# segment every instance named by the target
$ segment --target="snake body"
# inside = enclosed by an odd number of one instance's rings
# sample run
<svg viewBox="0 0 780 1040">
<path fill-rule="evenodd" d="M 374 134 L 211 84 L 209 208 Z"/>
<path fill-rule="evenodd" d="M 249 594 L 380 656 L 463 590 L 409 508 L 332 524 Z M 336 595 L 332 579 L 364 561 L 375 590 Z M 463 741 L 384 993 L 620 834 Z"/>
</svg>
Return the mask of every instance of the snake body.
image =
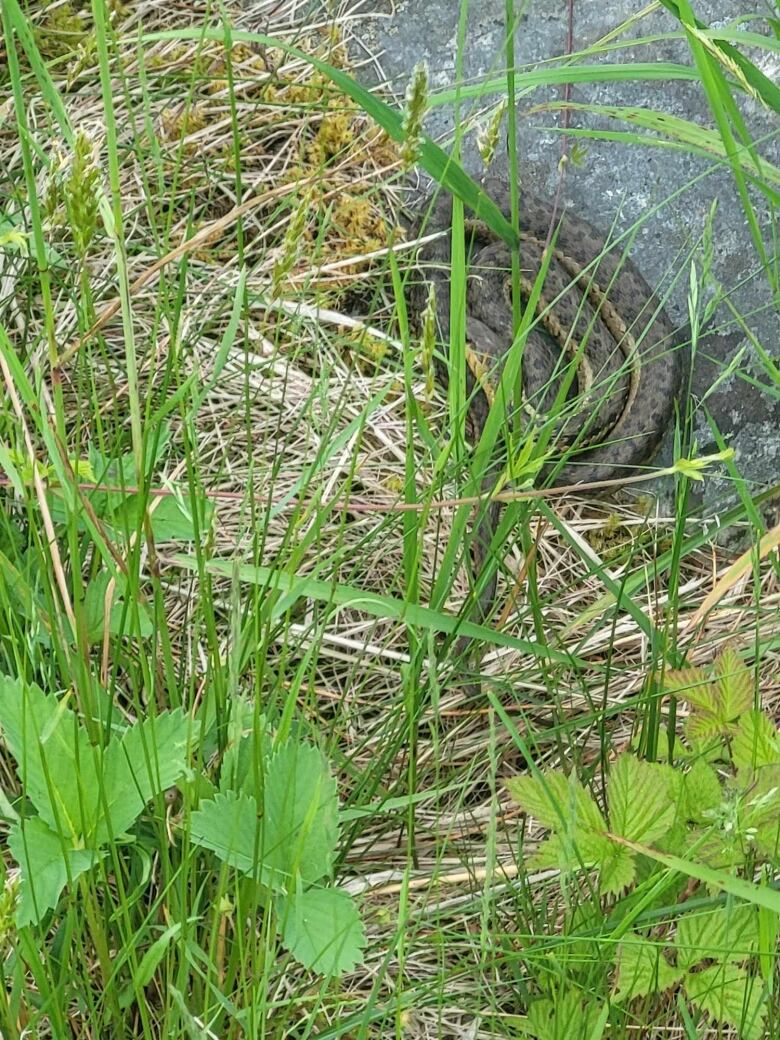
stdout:
<svg viewBox="0 0 780 1040">
<path fill-rule="evenodd" d="M 522 351 L 523 412 L 536 427 L 552 421 L 552 444 L 569 449 L 564 463 L 543 468 L 540 478 L 557 486 L 624 478 L 654 455 L 672 416 L 681 381 L 680 351 L 675 350 L 674 327 L 637 267 L 617 249 L 607 249 L 604 236 L 579 215 L 566 212 L 555 238 L 536 315 Z M 509 248 L 482 222 L 466 221 L 467 242 L 466 335 L 468 356 L 479 363 L 467 369 L 468 428 L 475 443 L 484 427 L 503 361 L 513 342 Z M 424 225 L 423 234 L 442 233 L 422 246 L 418 257 L 434 287 L 440 339 L 447 345 L 450 337 L 450 276 L 452 199 L 442 192 Z M 522 295 L 525 302 L 539 271 L 554 214 L 550 203 L 522 192 L 519 219 Z M 481 510 L 472 541 L 473 576 L 481 574 L 500 516 L 500 503 L 492 502 Z M 506 182 L 488 177 L 481 185 L 511 221 L 510 192 Z M 494 575 L 477 598 L 474 620 L 483 621 L 490 615 L 497 589 Z M 418 312 L 426 305 L 428 289 L 420 284 L 414 290 L 413 306 Z M 483 493 L 491 492 L 500 471 L 493 465 L 484 476 Z M 447 361 L 437 359 L 437 377 L 446 386 L 451 375 Z M 554 420 L 544 418 L 557 395 L 558 403 Z"/>
</svg>

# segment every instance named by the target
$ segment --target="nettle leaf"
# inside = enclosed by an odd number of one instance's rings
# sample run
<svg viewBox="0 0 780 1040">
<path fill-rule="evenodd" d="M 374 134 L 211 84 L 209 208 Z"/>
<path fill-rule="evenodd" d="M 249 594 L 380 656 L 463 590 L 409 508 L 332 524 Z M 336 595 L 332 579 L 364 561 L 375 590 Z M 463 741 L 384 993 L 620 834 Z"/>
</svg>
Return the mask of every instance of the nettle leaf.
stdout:
<svg viewBox="0 0 780 1040">
<path fill-rule="evenodd" d="M 261 846 L 257 804 L 253 796 L 247 793 L 226 792 L 217 794 L 213 799 L 202 801 L 198 809 L 190 816 L 190 837 L 193 842 L 216 853 L 219 859 L 243 873 L 258 879 L 258 867 L 261 862 Z M 270 883 L 270 879 L 264 879 L 264 883 Z"/>
<path fill-rule="evenodd" d="M 696 710 L 689 715 L 685 721 L 684 726 L 685 735 L 689 742 L 697 749 L 706 749 L 712 755 L 720 757 L 724 727 L 722 720 L 714 713 L 708 711 Z"/>
<path fill-rule="evenodd" d="M 714 711 L 716 704 L 715 690 L 703 668 L 697 667 L 687 667 L 682 669 L 670 670 L 664 675 L 664 687 L 665 691 L 685 700 L 692 708 L 710 712 Z"/>
<path fill-rule="evenodd" d="M 511 778 L 507 784 L 510 794 L 525 812 L 537 819 L 542 826 L 553 831 L 570 833 L 582 830 L 590 830 L 601 833 L 606 830 L 605 821 L 595 801 L 573 773 L 569 776 L 558 770 L 544 772 L 541 777 L 527 776 Z"/>
<path fill-rule="evenodd" d="M 751 775 L 751 782 L 742 799 L 742 832 L 745 840 L 753 840 L 760 851 L 768 858 L 774 860 L 777 856 L 780 849 L 780 765 L 770 765 L 762 768 Z"/>
<path fill-rule="evenodd" d="M 720 781 L 717 773 L 713 767 L 703 759 L 696 759 L 689 770 L 682 776 L 682 792 L 684 800 L 684 810 L 686 819 L 701 823 L 707 820 L 706 814 L 718 807 L 723 802 L 723 793 Z"/>
<path fill-rule="evenodd" d="M 67 699 L 46 695 L 37 685 L 2 676 L 0 680 L 0 724 L 7 747 L 16 761 L 25 792 L 46 824 L 56 832 L 65 831 L 74 836 L 81 835 L 93 825 L 100 791 L 98 782 L 97 751 L 90 744 L 85 730 L 79 726 L 76 716 L 67 706 Z"/>
<path fill-rule="evenodd" d="M 738 653 L 731 648 L 727 648 L 720 654 L 715 663 L 715 671 L 718 678 L 717 687 L 718 715 L 724 723 L 732 722 L 754 707 L 754 681 L 751 673 Z"/>
<path fill-rule="evenodd" d="M 670 792 L 669 768 L 661 765 L 644 761 L 630 754 L 623 754 L 615 761 L 610 772 L 607 789 L 610 829 L 615 833 L 630 840 L 645 844 L 652 844 L 666 833 L 674 821 L 677 809 Z"/>
<path fill-rule="evenodd" d="M 279 927 L 283 944 L 296 959 L 307 968 L 327 976 L 337 975 L 350 971 L 361 961 L 366 943 L 364 928 L 354 901 L 348 893 L 338 888 L 323 888 L 315 886 L 278 900 Z"/>
<path fill-rule="evenodd" d="M 628 932 L 618 947 L 616 962 L 617 972 L 615 988 L 615 1001 L 620 1002 L 630 1001 L 636 997 L 663 992 L 677 984 L 685 974 L 681 968 L 671 966 L 662 953 L 662 946 L 649 942 L 637 934 Z"/>
<path fill-rule="evenodd" d="M 613 846 L 607 854 L 601 857 L 599 864 L 599 877 L 601 890 L 604 894 L 619 895 L 634 882 L 636 875 L 636 856 L 632 851 L 622 846 Z"/>
<path fill-rule="evenodd" d="M 593 1040 L 603 1035 L 604 1022 L 599 1026 L 604 1013 L 603 1003 L 590 999 L 584 1000 L 581 992 L 571 989 L 551 999 L 545 998 L 533 1001 L 529 1006 L 527 1016 L 518 1021 L 517 1026 L 522 1035 L 530 1036 L 538 1040 Z"/>
<path fill-rule="evenodd" d="M 762 986 L 758 979 L 750 976 L 745 969 L 730 963 L 713 965 L 687 977 L 685 981 L 685 991 L 691 1003 L 719 1023 L 727 1023 L 736 1029 L 741 1040 L 762 1040 L 765 1035 L 764 1025 L 767 1009 Z"/>
<path fill-rule="evenodd" d="M 780 764 L 780 736 L 774 724 L 762 711 L 752 709 L 740 715 L 739 722 L 733 733 L 731 746 L 734 765 L 739 769 L 754 769 L 769 765 Z"/>
<path fill-rule="evenodd" d="M 39 815 L 13 825 L 8 833 L 8 848 L 20 867 L 21 876 L 19 905 L 17 909 L 16 922 L 19 927 L 40 922 L 47 911 L 55 907 L 65 886 L 94 865 L 100 855 L 93 850 L 75 849 L 67 847 L 67 838 L 63 838 L 48 827 Z"/>
<path fill-rule="evenodd" d="M 584 869 L 601 868 L 604 863 L 609 862 L 615 846 L 605 837 L 586 830 L 578 833 L 563 835 L 553 834 L 540 844 L 538 848 L 528 859 L 529 868 L 543 870 L 550 869 L 559 870 L 567 873 Z"/>
<path fill-rule="evenodd" d="M 730 903 L 705 911 L 687 913 L 679 919 L 674 943 L 677 965 L 687 971 L 705 960 L 716 959 L 720 961 L 738 962 L 746 960 L 756 952 L 758 945 L 758 919 L 756 907 L 748 903 Z"/>
<path fill-rule="evenodd" d="M 310 885 L 331 874 L 339 833 L 338 802 L 335 781 L 330 772 L 328 762 L 318 749 L 308 745 L 288 741 L 269 760 L 264 792 L 263 827 L 263 863 L 287 878 L 290 884 L 295 877 Z"/>
</svg>

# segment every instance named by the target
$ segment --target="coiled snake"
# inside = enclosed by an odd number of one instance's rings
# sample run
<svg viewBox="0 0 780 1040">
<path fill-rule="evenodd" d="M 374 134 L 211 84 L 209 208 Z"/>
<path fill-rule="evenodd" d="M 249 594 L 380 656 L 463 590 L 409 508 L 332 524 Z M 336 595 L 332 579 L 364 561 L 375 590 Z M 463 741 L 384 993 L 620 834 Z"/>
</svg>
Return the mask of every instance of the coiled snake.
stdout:
<svg viewBox="0 0 780 1040">
<path fill-rule="evenodd" d="M 545 422 L 547 411 L 559 395 L 554 422 L 554 445 L 576 449 L 561 466 L 546 466 L 540 475 L 557 486 L 623 478 L 654 455 L 672 416 L 681 381 L 681 366 L 672 324 L 637 268 L 616 249 L 606 249 L 604 237 L 581 217 L 567 212 L 560 225 L 533 323 L 525 342 L 522 358 L 523 407 L 537 427 Z M 470 364 L 467 372 L 468 428 L 475 443 L 486 423 L 492 390 L 498 382 L 503 361 L 513 342 L 509 248 L 482 222 L 467 219 L 466 341 Z M 436 312 L 441 340 L 446 346 L 450 333 L 451 198 L 443 191 L 419 233 L 443 233 L 421 247 L 419 259 L 436 291 Z M 522 295 L 526 301 L 542 264 L 545 243 L 554 217 L 549 203 L 522 192 L 518 227 L 521 239 Z M 499 519 L 500 505 L 495 501 L 482 510 L 472 541 L 472 573 L 476 579 L 482 571 Z M 510 220 L 510 191 L 505 182 L 489 177 L 481 185 Z M 497 584 L 493 575 L 477 600 L 474 620 L 484 621 L 492 610 Z M 412 291 L 412 306 L 419 314 L 425 305 L 428 289 L 420 283 Z M 484 476 L 483 492 L 492 492 L 499 471 L 494 467 Z M 437 376 L 446 387 L 450 375 L 447 362 L 437 359 Z M 570 384 L 565 397 L 560 383 L 568 378 Z M 576 372 L 565 372 L 574 362 Z"/>
</svg>

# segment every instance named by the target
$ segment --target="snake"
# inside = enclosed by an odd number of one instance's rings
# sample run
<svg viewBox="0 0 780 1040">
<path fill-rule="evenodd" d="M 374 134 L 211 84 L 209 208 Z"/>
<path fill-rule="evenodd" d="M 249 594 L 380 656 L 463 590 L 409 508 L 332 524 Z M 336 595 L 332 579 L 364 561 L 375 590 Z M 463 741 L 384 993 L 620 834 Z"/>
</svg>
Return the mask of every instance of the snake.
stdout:
<svg viewBox="0 0 780 1040">
<path fill-rule="evenodd" d="M 580 215 L 567 209 L 558 223 L 553 203 L 522 191 L 516 228 L 520 244 L 520 292 L 526 307 L 543 264 L 547 262 L 521 358 L 522 410 L 520 418 L 530 431 L 548 428 L 548 441 L 564 451 L 557 463 L 546 462 L 536 479 L 554 487 L 622 480 L 653 459 L 673 415 L 682 384 L 681 356 L 672 321 L 634 262 Z M 482 219 L 465 219 L 466 290 L 467 430 L 470 441 L 476 445 L 485 426 L 506 357 L 514 341 L 510 249 Z M 412 286 L 411 302 L 419 323 L 433 291 L 439 342 L 450 343 L 452 197 L 442 190 L 422 207 L 414 229 L 423 240 L 417 259 L 426 277 Z M 503 469 L 492 462 L 482 478 L 482 501 L 473 525 L 470 546 L 472 588 L 481 577 L 500 518 L 501 502 L 489 498 Z M 495 568 L 476 597 L 470 619 L 483 624 L 492 614 L 498 585 Z M 510 185 L 498 177 L 484 177 L 479 183 L 508 221 L 512 220 Z M 445 389 L 451 377 L 449 358 L 435 354 L 435 373 Z M 457 649 L 467 650 L 472 639 L 462 636 Z M 552 228 L 558 231 L 548 244 Z"/>
</svg>

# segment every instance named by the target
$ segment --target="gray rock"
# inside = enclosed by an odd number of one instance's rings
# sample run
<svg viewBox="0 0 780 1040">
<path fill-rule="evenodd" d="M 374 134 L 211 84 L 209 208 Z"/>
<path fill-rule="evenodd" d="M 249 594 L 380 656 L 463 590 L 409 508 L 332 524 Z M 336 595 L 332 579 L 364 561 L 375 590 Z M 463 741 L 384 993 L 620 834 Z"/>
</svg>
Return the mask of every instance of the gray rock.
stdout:
<svg viewBox="0 0 780 1040">
<path fill-rule="evenodd" d="M 581 140 L 586 152 L 582 166 L 569 165 L 563 188 L 563 203 L 577 207 L 596 227 L 623 231 L 646 214 L 634 244 L 634 257 L 650 282 L 669 294 L 669 313 L 682 323 L 686 320 L 690 251 L 700 240 L 712 202 L 717 199 L 713 272 L 767 354 L 780 363 L 778 311 L 756 253 L 732 175 L 727 168 L 687 152 L 607 141 Z M 711 390 L 727 363 L 746 342 L 748 346 L 738 369 L 708 394 L 706 406 L 726 441 L 737 451 L 737 466 L 752 490 L 776 483 L 780 474 L 780 390 L 759 363 L 758 353 L 724 307 L 719 307 L 709 335 L 699 345 L 691 389 L 698 400 Z M 357 36 L 367 52 L 377 54 L 389 86 L 401 97 L 414 64 L 425 59 L 434 91 L 453 86 L 460 4 L 454 0 L 404 0 L 393 7 L 379 2 Z M 531 108 L 562 98 L 562 87 L 543 87 L 519 97 L 518 134 L 523 182 L 537 194 L 554 194 L 562 142 L 557 114 Z M 695 82 L 676 80 L 573 85 L 572 101 L 654 109 L 715 129 L 705 94 Z M 481 0 L 470 5 L 464 54 L 465 83 L 481 81 L 504 66 L 504 0 Z M 516 32 L 516 61 L 526 68 L 566 51 L 566 4 L 531 3 Z M 624 20 L 628 9 L 622 0 L 575 5 L 574 48 L 580 50 L 595 43 Z M 751 98 L 739 96 L 741 112 L 765 159 L 777 163 L 780 157 L 777 119 Z M 629 51 L 622 49 L 599 61 L 692 62 L 686 41 L 665 39 Z M 762 10 L 761 4 L 728 0 L 697 3 L 698 16 L 712 25 Z M 734 499 L 732 482 L 715 477 L 706 481 L 701 505 L 709 516 Z M 663 9 L 638 23 L 627 35 L 634 37 L 674 31 L 678 23 Z M 452 106 L 432 108 L 425 125 L 431 135 L 445 140 L 453 127 Z M 694 421 L 699 452 L 716 450 L 710 425 L 700 408 Z M 625 130 L 628 125 L 574 111 L 571 126 Z M 479 102 L 463 101 L 460 119 L 472 119 L 498 101 L 497 96 Z M 471 131 L 464 142 L 464 161 L 471 174 L 482 169 Z M 766 51 L 748 54 L 776 82 L 780 63 Z M 762 219 L 767 248 L 773 248 L 765 200 L 757 194 L 753 200 Z M 367 82 L 377 83 L 376 65 L 366 64 L 363 75 Z M 761 23 L 750 22 L 751 31 L 761 30 Z"/>
</svg>

